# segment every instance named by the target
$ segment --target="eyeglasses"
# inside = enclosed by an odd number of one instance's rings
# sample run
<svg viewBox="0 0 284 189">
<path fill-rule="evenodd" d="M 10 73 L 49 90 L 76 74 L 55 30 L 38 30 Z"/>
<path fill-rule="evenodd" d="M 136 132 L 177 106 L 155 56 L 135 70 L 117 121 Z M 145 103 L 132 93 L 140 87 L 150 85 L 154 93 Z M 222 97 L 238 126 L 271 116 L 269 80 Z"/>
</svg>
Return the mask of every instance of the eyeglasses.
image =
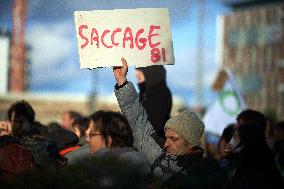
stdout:
<svg viewBox="0 0 284 189">
<path fill-rule="evenodd" d="M 103 134 L 95 133 L 89 133 L 89 138 L 91 138 L 98 135 L 102 135 Z"/>
</svg>

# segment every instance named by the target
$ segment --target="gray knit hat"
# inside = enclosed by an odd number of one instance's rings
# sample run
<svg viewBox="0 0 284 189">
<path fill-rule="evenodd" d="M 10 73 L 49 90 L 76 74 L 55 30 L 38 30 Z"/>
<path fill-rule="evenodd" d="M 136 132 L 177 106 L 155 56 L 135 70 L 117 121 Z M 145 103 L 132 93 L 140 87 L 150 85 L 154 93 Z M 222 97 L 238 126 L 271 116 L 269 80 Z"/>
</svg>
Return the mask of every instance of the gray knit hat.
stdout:
<svg viewBox="0 0 284 189">
<path fill-rule="evenodd" d="M 200 147 L 201 143 L 201 140 L 200 140 L 204 130 L 204 123 L 200 120 L 196 114 L 196 113 L 185 110 L 185 111 L 179 113 L 178 115 L 174 116 L 167 121 L 165 125 L 165 129 L 169 128 L 173 130 L 177 133 L 181 135 L 190 145 L 194 147 L 196 146 Z"/>
</svg>

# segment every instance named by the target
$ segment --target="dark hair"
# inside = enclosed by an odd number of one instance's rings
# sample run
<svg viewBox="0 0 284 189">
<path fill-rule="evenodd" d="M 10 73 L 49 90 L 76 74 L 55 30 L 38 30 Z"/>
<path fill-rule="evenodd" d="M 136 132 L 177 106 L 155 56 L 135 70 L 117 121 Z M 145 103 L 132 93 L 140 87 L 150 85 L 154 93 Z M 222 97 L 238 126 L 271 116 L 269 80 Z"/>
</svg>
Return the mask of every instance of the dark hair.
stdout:
<svg viewBox="0 0 284 189">
<path fill-rule="evenodd" d="M 127 119 L 121 114 L 117 112 L 107 111 L 97 111 L 90 116 L 90 120 L 94 122 L 97 129 L 105 140 L 107 145 L 108 139 L 108 137 L 111 137 L 112 141 L 111 147 L 126 147 L 124 146 L 132 147 L 133 145 L 133 136 L 131 128 Z"/>
<path fill-rule="evenodd" d="M 229 143 L 232 138 L 234 134 L 234 125 L 236 125 L 232 123 L 232 124 L 227 125 L 224 129 L 220 137 L 219 141 L 218 146 L 220 146 L 220 143 L 223 138 L 227 144 L 228 143 Z"/>
<path fill-rule="evenodd" d="M 36 121 L 32 123 L 25 120 L 21 120 L 19 121 L 15 121 L 12 126 L 12 131 L 13 135 L 18 137 L 29 136 L 37 135 L 44 136 L 48 133 L 48 128 L 40 122 Z"/>
<path fill-rule="evenodd" d="M 32 107 L 27 101 L 23 100 L 19 101 L 18 101 L 11 105 L 7 113 L 8 114 L 8 118 L 12 123 L 12 129 L 13 135 L 14 135 L 19 137 L 28 135 L 40 134 L 41 133 L 40 128 L 41 124 L 37 122 L 35 122 L 35 113 Z M 12 117 L 14 113 L 14 117 L 12 119 Z"/>
<path fill-rule="evenodd" d="M 218 152 L 221 156 L 222 155 L 221 148 L 221 141 L 224 140 L 226 144 L 230 144 L 229 143 L 232 138 L 234 134 L 235 128 L 234 129 L 235 124 L 234 123 L 230 123 L 232 124 L 229 124 L 224 128 L 220 138 L 219 137 L 218 148 Z"/>
<path fill-rule="evenodd" d="M 79 119 L 83 116 L 78 112 L 74 111 L 68 111 L 65 113 L 68 113 L 70 118 L 73 118 L 74 120 Z"/>
<path fill-rule="evenodd" d="M 73 123 L 72 122 L 72 127 L 73 129 L 77 128 L 79 130 L 80 134 L 80 136 L 85 136 L 85 132 L 88 128 L 90 119 L 89 121 L 89 119 L 85 117 L 80 117 L 82 118 L 75 119 Z"/>
<path fill-rule="evenodd" d="M 266 144 L 266 137 L 264 132 L 263 132 L 259 129 L 259 125 L 257 125 L 253 123 L 246 123 L 239 126 L 238 131 L 240 139 L 240 145 L 242 146 L 246 146 L 252 148 L 254 147 L 257 148 L 261 146 L 265 146 Z"/>
<path fill-rule="evenodd" d="M 276 129 L 283 130 L 284 132 L 284 121 L 280 121 L 278 122 L 274 125 L 274 129 Z"/>
<path fill-rule="evenodd" d="M 8 117 L 9 121 L 12 121 L 12 114 L 15 113 L 15 118 L 14 116 L 15 121 L 20 120 L 25 120 L 31 123 L 33 123 L 35 119 L 35 114 L 34 110 L 30 104 L 26 101 L 24 100 L 20 100 L 22 101 L 18 101 L 11 105 L 8 111 Z"/>
<path fill-rule="evenodd" d="M 254 128 L 255 132 L 256 132 L 261 135 L 261 134 L 265 135 L 266 125 L 266 117 L 261 113 L 257 111 L 248 109 L 241 112 L 237 117 L 238 124 L 241 126 L 243 124 L 254 125 Z"/>
<path fill-rule="evenodd" d="M 220 138 L 220 140 L 222 139 L 226 140 L 224 141 L 228 143 L 229 141 L 230 143 L 231 138 L 232 139 L 234 132 L 234 125 L 236 124 L 231 124 L 227 125 L 226 129 L 225 127 Z"/>
<path fill-rule="evenodd" d="M 48 131 L 49 133 L 55 131 L 56 131 L 61 128 L 61 125 L 57 122 L 51 122 L 47 124 Z"/>
</svg>

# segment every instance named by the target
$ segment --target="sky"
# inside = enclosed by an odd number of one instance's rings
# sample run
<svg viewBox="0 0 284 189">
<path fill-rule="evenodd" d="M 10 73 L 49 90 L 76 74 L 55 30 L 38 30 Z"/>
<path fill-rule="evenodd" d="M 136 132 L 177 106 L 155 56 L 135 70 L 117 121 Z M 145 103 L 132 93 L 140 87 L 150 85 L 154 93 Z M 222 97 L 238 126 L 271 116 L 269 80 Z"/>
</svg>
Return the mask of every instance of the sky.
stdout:
<svg viewBox="0 0 284 189">
<path fill-rule="evenodd" d="M 169 65 L 165 66 L 167 71 L 167 82 L 172 92 L 172 94 L 182 100 L 185 104 L 190 106 L 196 104 L 196 99 L 194 90 L 196 83 L 196 60 L 198 37 L 197 29 L 198 23 L 199 0 L 90 0 L 55 0 L 51 1 L 45 0 L 27 0 L 27 12 L 25 34 L 26 43 L 31 47 L 32 51 L 31 90 L 35 92 L 55 92 L 88 94 L 95 89 L 99 96 L 103 96 L 113 94 L 113 87 L 115 83 L 112 72 L 112 68 L 107 68 L 92 70 L 84 69 L 80 70 L 78 51 L 74 19 L 73 15 L 74 11 L 124 9 L 141 8 L 156 8 L 161 7 L 169 9 L 172 35 L 174 47 L 175 65 Z M 202 35 L 203 39 L 204 53 L 203 73 L 204 101 L 205 106 L 213 102 L 214 94 L 210 88 L 218 70 L 218 65 L 216 61 L 216 21 L 217 15 L 230 12 L 229 8 L 218 1 L 207 0 L 205 3 L 205 21 Z M 12 26 L 12 0 L 0 0 L 0 27 L 11 30 Z M 128 74 L 128 80 L 136 82 L 134 75 L 134 69 L 130 68 Z"/>
</svg>

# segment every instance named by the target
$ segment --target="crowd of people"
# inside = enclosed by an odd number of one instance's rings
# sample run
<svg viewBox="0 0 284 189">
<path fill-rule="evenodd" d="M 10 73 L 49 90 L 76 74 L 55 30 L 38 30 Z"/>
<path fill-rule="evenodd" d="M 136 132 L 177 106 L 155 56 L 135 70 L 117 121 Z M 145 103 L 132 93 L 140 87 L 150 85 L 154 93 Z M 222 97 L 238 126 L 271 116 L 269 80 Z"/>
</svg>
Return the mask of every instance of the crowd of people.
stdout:
<svg viewBox="0 0 284 189">
<path fill-rule="evenodd" d="M 236 118 L 236 123 L 232 124 L 225 128 L 218 145 L 218 158 L 205 157 L 201 142 L 201 138 L 205 129 L 205 125 L 196 113 L 186 110 L 182 111 L 174 116 L 170 116 L 172 101 L 171 93 L 166 84 L 165 75 L 165 69 L 161 66 L 154 66 L 137 69 L 137 76 L 140 92 L 136 91 L 133 83 L 126 79 L 128 69 L 126 60 L 121 59 L 123 66 L 113 68 L 116 84 L 114 90 L 121 112 L 98 110 L 88 116 L 82 115 L 75 111 L 67 111 L 63 113 L 61 123 L 54 122 L 44 125 L 35 118 L 36 114 L 32 106 L 24 100 L 16 102 L 7 110 L 7 120 L 0 121 L 0 186 L 6 188 L 166 188 L 222 188 L 226 189 L 259 188 L 283 188 L 283 132 L 283 121 L 273 125 L 275 132 L 268 140 L 266 133 L 267 127 L 267 119 L 261 112 L 249 109 L 241 112 Z M 158 97 L 151 93 L 153 89 L 157 89 Z"/>
</svg>

